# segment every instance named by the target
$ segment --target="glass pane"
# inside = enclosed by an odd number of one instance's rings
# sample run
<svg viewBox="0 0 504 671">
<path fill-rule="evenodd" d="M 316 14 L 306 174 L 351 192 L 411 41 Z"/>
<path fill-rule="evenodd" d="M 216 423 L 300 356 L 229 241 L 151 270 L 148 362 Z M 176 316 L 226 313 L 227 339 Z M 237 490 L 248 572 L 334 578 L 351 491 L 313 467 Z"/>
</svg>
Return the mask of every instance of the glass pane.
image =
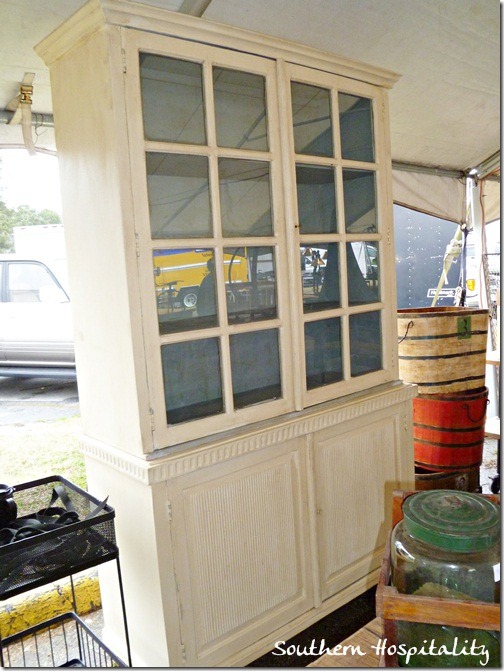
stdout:
<svg viewBox="0 0 504 671">
<path fill-rule="evenodd" d="M 159 329 L 161 335 L 185 330 L 202 328 L 217 325 L 216 295 L 213 269 L 215 265 L 213 251 L 209 249 L 163 249 L 153 251 L 153 261 Z"/>
<path fill-rule="evenodd" d="M 341 318 L 335 318 L 305 323 L 306 384 L 308 390 L 341 381 L 343 376 L 341 345 Z"/>
<path fill-rule="evenodd" d="M 152 54 L 140 54 L 140 69 L 142 104 L 145 138 L 149 140 L 198 144 L 206 144 L 202 78 L 202 68 L 200 64 Z"/>
<path fill-rule="evenodd" d="M 229 323 L 247 322 L 275 318 L 277 314 L 276 283 L 274 252 L 272 247 L 239 247 L 235 248 L 224 248 L 224 273 L 226 285 L 227 306 L 228 318 Z"/>
<path fill-rule="evenodd" d="M 265 80 L 263 76 L 214 66 L 213 73 L 217 142 L 218 146 L 259 150 L 268 150 L 265 87 Z"/>
<path fill-rule="evenodd" d="M 217 338 L 207 339 L 163 345 L 161 349 L 167 417 L 167 424 L 175 424 L 222 413 L 224 409 L 222 391 L 219 343 Z"/>
<path fill-rule="evenodd" d="M 370 99 L 358 97 L 353 95 L 343 93 L 339 93 L 339 111 L 342 158 L 347 159 L 363 161 L 374 161 L 373 128 L 372 103 Z"/>
<path fill-rule="evenodd" d="M 292 82 L 291 87 L 295 153 L 324 156 L 333 156 L 332 124 L 331 115 L 330 94 L 329 90 L 314 86 L 300 83 Z"/>
<path fill-rule="evenodd" d="M 6 287 L 6 299 L 9 302 L 22 303 L 64 303 L 69 302 L 68 296 L 44 265 L 37 263 L 14 262 L 7 265 L 8 271 Z M 27 332 L 24 335 L 28 336 Z"/>
<path fill-rule="evenodd" d="M 377 244 L 369 242 L 352 242 L 347 245 L 347 268 L 348 284 L 349 304 L 352 305 L 375 302 L 379 300 L 379 264 Z"/>
<path fill-rule="evenodd" d="M 300 246 L 303 302 L 304 313 L 339 307 L 340 302 L 339 252 L 337 243 L 314 243 L 307 246 Z"/>
<path fill-rule="evenodd" d="M 301 234 L 312 233 L 332 233 L 337 231 L 335 187 L 334 171 L 332 167 L 315 167 L 298 164 L 296 168 L 298 215 L 300 230 Z"/>
<path fill-rule="evenodd" d="M 344 206 L 345 208 L 345 228 L 347 233 L 368 233 L 377 232 L 376 190 L 375 187 L 375 172 L 371 171 L 347 169 L 343 171 Z"/>
<path fill-rule="evenodd" d="M 258 161 L 235 159 L 219 159 L 219 170 L 222 230 L 224 235 L 228 237 L 253 236 L 266 236 L 272 234 L 271 198 L 269 163 Z"/>
<path fill-rule="evenodd" d="M 166 154 L 147 152 L 146 157 L 147 179 L 151 232 L 153 238 L 184 238 L 207 237 L 212 236 L 208 172 L 208 162 L 206 157 L 172 154 Z"/>
<path fill-rule="evenodd" d="M 280 372 L 278 333 L 276 329 L 239 334 L 230 336 L 230 345 L 233 387 L 234 407 L 238 409 L 264 401 L 280 398 L 282 394 Z"/>
<path fill-rule="evenodd" d="M 380 312 L 375 311 L 350 316 L 350 343 L 351 365 L 351 374 L 353 377 L 383 369 L 382 358 L 381 333 Z"/>
</svg>

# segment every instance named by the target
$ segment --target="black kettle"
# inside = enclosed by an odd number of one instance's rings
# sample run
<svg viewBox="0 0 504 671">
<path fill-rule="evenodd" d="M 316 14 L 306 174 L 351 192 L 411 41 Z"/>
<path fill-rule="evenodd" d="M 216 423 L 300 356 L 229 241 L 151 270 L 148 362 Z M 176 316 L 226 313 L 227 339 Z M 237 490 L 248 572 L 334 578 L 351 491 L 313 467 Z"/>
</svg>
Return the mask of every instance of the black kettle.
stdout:
<svg viewBox="0 0 504 671">
<path fill-rule="evenodd" d="M 0 484 L 0 528 L 3 528 L 16 519 L 17 515 L 17 506 L 13 497 L 14 487 L 4 484 Z"/>
</svg>

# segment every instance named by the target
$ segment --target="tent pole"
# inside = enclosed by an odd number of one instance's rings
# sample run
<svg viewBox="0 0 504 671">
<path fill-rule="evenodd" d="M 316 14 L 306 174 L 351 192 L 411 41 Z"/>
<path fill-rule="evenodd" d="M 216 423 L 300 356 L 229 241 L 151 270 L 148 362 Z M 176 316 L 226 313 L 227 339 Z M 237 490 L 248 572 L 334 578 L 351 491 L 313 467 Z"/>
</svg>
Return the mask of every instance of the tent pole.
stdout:
<svg viewBox="0 0 504 671">
<path fill-rule="evenodd" d="M 484 229 L 484 215 L 481 200 L 481 181 L 471 177 L 468 180 L 468 185 L 467 190 L 471 221 L 471 228 L 474 232 L 475 258 L 477 264 L 478 274 L 478 283 L 479 307 L 488 309 L 489 305 L 485 287 L 485 283 L 482 279 L 482 259 L 485 252 Z"/>
</svg>

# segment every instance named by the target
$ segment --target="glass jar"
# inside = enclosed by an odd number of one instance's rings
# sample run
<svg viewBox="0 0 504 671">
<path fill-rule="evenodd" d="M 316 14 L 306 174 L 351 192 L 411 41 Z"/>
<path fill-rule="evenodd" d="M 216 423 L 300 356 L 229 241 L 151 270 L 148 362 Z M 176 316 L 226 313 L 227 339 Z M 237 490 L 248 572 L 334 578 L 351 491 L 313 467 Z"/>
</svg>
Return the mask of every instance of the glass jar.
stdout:
<svg viewBox="0 0 504 671">
<path fill-rule="evenodd" d="M 391 573 L 392 583 L 400 593 L 446 599 L 473 600 L 498 603 L 500 599 L 500 521 L 499 506 L 481 495 L 451 490 L 432 490 L 413 494 L 403 501 L 403 519 L 393 529 L 391 539 Z M 402 666 L 427 667 L 500 667 L 500 632 L 442 625 L 397 621 L 398 662 Z"/>
</svg>

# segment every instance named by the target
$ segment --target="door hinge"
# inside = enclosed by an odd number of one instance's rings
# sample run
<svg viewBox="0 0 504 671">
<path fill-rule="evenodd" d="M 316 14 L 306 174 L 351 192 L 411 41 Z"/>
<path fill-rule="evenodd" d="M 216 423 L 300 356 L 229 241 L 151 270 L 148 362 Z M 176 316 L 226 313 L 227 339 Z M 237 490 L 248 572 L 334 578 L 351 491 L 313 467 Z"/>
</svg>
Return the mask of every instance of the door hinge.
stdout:
<svg viewBox="0 0 504 671">
<path fill-rule="evenodd" d="M 127 72 L 126 59 L 126 53 L 124 48 L 121 49 L 122 62 L 123 74 L 126 74 Z"/>
<path fill-rule="evenodd" d="M 183 661 L 186 661 L 186 653 L 185 644 L 183 643 L 181 643 L 181 654 Z"/>
<path fill-rule="evenodd" d="M 167 507 L 168 520 L 171 524 L 172 520 L 172 506 L 171 501 L 168 500 L 166 505 Z"/>
</svg>

